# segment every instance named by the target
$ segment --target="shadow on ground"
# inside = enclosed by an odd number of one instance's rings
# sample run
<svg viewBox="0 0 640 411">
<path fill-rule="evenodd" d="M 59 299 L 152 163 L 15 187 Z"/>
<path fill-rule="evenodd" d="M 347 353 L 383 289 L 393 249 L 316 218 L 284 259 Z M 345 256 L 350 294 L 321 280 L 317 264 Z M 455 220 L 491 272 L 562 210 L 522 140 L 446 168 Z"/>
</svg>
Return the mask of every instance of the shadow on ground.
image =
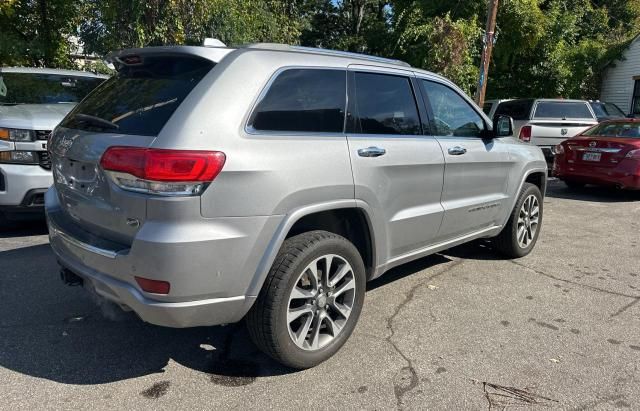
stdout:
<svg viewBox="0 0 640 411">
<path fill-rule="evenodd" d="M 257 377 L 277 375 L 295 372 L 280 365 L 263 354 L 252 344 L 243 323 L 220 327 L 204 327 L 188 329 L 172 329 L 145 324 L 132 313 L 125 313 L 114 307 L 96 304 L 83 288 L 64 286 L 59 279 L 57 264 L 48 244 L 44 244 L 0 252 L 0 366 L 24 374 L 67 384 L 102 384 L 156 373 L 161 374 L 170 360 L 202 373 L 211 383 L 226 386 L 250 385 Z M 379 288 L 422 270 L 450 261 L 446 256 L 434 255 L 397 268 L 371 283 L 369 289 Z"/>
<path fill-rule="evenodd" d="M 44 218 L 30 220 L 28 221 L 11 221 L 0 218 L 0 239 L 5 238 L 11 238 L 38 235 L 46 235 L 48 231 Z"/>
<path fill-rule="evenodd" d="M 276 375 L 292 372 L 259 352 L 251 342 L 243 323 L 222 327 L 205 327 L 189 329 L 172 329 L 154 326 L 142 322 L 135 315 L 95 304 L 87 292 L 78 287 L 67 287 L 59 280 L 57 264 L 48 244 L 6 251 L 0 253 L 0 366 L 24 374 L 67 384 L 98 384 L 129 379 L 155 373 L 161 373 L 170 360 L 198 371 L 213 384 L 235 386 L 251 384 L 258 376 Z"/>
<path fill-rule="evenodd" d="M 640 201 L 640 191 L 622 190 L 609 187 L 592 186 L 590 185 L 578 189 L 574 188 L 570 189 L 560 180 L 555 179 L 549 181 L 546 196 L 552 198 L 567 199 L 588 202 L 613 203 Z"/>
</svg>

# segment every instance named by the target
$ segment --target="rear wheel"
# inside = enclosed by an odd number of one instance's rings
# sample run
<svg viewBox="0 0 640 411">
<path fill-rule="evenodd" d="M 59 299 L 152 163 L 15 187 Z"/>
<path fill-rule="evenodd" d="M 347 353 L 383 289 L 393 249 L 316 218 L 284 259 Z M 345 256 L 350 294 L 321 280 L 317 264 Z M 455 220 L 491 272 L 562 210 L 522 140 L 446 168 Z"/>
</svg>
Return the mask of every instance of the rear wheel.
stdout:
<svg viewBox="0 0 640 411">
<path fill-rule="evenodd" d="M 496 238 L 494 242 L 498 251 L 510 258 L 519 258 L 528 255 L 534 247 L 537 241 L 542 223 L 543 211 L 543 199 L 540 191 L 538 187 L 530 183 L 525 183 L 507 224 L 502 231 Z"/>
<path fill-rule="evenodd" d="M 268 355 L 287 366 L 300 369 L 312 367 L 331 357 L 347 340 L 355 327 L 363 305 L 366 281 L 364 266 L 361 256 L 353 244 L 343 237 L 324 231 L 313 231 L 289 238 L 284 243 L 274 263 L 256 302 L 246 317 L 250 336 L 255 344 Z"/>
</svg>

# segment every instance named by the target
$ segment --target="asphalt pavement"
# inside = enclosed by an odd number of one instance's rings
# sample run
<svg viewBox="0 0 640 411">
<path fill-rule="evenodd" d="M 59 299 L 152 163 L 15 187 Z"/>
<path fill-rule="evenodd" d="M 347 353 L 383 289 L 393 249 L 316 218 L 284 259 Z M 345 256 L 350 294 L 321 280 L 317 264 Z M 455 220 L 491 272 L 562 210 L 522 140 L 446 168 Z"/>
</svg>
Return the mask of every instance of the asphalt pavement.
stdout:
<svg viewBox="0 0 640 411">
<path fill-rule="evenodd" d="M 548 189 L 542 233 L 533 254 L 520 260 L 503 260 L 491 250 L 489 242 L 475 242 L 402 266 L 369 284 L 364 310 L 353 336 L 335 357 L 315 368 L 304 371 L 287 370 L 257 351 L 250 341 L 242 323 L 220 327 L 175 330 L 145 324 L 132 315 L 95 302 L 81 288 L 62 285 L 43 223 L 22 224 L 0 232 L 0 409 L 300 409 L 498 409 L 513 407 L 580 409 L 640 409 L 640 194 L 594 188 L 572 191 L 554 180 Z"/>
</svg>

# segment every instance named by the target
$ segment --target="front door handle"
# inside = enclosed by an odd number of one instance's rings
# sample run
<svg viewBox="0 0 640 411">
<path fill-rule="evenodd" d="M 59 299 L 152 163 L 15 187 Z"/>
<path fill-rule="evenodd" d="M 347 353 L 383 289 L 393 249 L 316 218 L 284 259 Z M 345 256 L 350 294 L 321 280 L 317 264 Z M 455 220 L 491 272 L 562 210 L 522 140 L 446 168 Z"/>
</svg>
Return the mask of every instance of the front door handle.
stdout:
<svg viewBox="0 0 640 411">
<path fill-rule="evenodd" d="M 376 147 L 367 147 L 369 148 L 364 148 L 360 149 L 357 151 L 359 156 L 364 157 L 378 157 L 383 155 L 386 154 L 386 150 L 382 148 Z"/>
<path fill-rule="evenodd" d="M 462 155 L 466 153 L 467 152 L 466 148 L 458 146 L 456 146 L 448 149 L 448 153 L 451 155 Z"/>
</svg>

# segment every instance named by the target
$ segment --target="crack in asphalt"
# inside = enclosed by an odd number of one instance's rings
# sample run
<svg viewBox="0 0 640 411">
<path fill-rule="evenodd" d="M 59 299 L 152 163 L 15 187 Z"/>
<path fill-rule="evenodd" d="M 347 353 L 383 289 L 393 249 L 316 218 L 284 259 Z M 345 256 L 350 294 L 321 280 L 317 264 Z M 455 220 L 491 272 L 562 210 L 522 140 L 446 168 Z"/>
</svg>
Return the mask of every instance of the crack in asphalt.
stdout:
<svg viewBox="0 0 640 411">
<path fill-rule="evenodd" d="M 576 282 L 558 277 L 540 270 L 535 269 L 526 265 L 513 260 L 507 260 L 517 266 L 518 266 L 529 270 L 533 272 L 547 277 L 555 280 L 571 284 L 594 291 L 600 292 L 612 295 L 629 298 L 636 299 L 640 299 L 640 296 L 627 294 L 609 290 L 589 285 Z"/>
<path fill-rule="evenodd" d="M 626 305 L 622 307 L 616 312 L 611 315 L 611 317 L 615 317 L 621 314 L 636 304 L 640 302 L 640 297 L 638 298 Z"/>
<path fill-rule="evenodd" d="M 610 317 L 616 317 L 635 305 L 640 302 L 640 296 L 627 294 L 609 290 L 565 279 L 558 277 L 540 270 L 535 269 L 526 265 L 513 260 L 507 260 L 513 264 L 531 271 L 535 273 L 552 279 L 558 281 L 567 283 L 593 291 L 599 292 L 620 297 L 629 298 L 633 299 L 633 301 L 627 304 L 611 315 Z"/>
<path fill-rule="evenodd" d="M 419 384 L 419 379 L 414 367 L 413 362 L 392 340 L 396 331 L 393 326 L 393 321 L 400 313 L 414 298 L 418 289 L 427 285 L 428 282 L 450 271 L 454 268 L 462 264 L 465 260 L 453 260 L 455 261 L 443 270 L 430 276 L 424 280 L 412 286 L 409 291 L 405 294 L 405 299 L 395 308 L 394 312 L 387 320 L 387 327 L 391 332 L 385 339 L 404 360 L 408 365 L 401 368 L 400 372 L 408 374 L 409 384 L 401 384 L 394 382 L 394 393 L 398 408 L 401 408 L 403 398 L 406 394 L 414 389 Z"/>
</svg>

